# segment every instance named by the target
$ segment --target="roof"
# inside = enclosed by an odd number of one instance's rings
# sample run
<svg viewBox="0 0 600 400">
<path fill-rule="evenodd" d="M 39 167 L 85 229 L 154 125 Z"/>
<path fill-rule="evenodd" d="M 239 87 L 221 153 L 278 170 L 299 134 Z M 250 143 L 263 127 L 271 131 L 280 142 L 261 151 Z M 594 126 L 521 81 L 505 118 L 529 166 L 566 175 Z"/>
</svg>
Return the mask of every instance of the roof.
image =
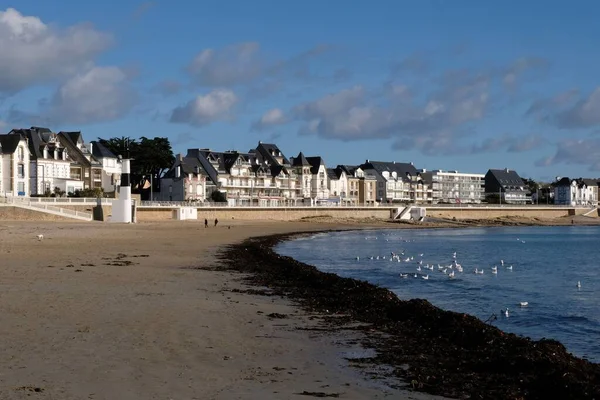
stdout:
<svg viewBox="0 0 600 400">
<path fill-rule="evenodd" d="M 310 164 L 302 152 L 300 152 L 297 157 L 293 158 L 290 159 L 290 161 L 291 165 L 296 167 L 301 166 L 310 166 Z"/>
<path fill-rule="evenodd" d="M 525 184 L 523 180 L 516 171 L 507 168 L 505 169 L 490 169 L 486 175 L 486 176 L 491 175 L 503 188 L 513 190 L 520 190 L 525 191 Z"/>
<path fill-rule="evenodd" d="M 256 149 L 256 153 L 259 153 L 264 159 L 268 160 L 270 164 L 274 164 L 285 165 L 289 166 L 290 162 L 280 150 L 277 145 L 259 142 L 259 143 Z M 277 161 L 275 157 L 282 157 L 282 162 Z"/>
<path fill-rule="evenodd" d="M 335 180 L 339 180 L 341 176 L 341 169 L 333 168 L 327 168 L 326 171 L 328 178 L 328 179 Z"/>
<path fill-rule="evenodd" d="M 20 142 L 23 138 L 18 135 L 2 134 L 0 137 L 0 149 L 2 154 L 13 154 L 16 150 Z"/>
<path fill-rule="evenodd" d="M 98 161 L 93 158 L 88 159 L 82 151 L 77 145 L 78 141 L 82 139 L 81 132 L 64 132 L 62 131 L 57 134 L 58 139 L 60 140 L 61 144 L 68 149 L 69 154 L 74 161 L 81 164 L 85 166 L 90 166 Z"/>
<path fill-rule="evenodd" d="M 318 173 L 319 169 L 319 168 L 322 164 L 324 166 L 325 164 L 323 160 L 320 156 L 315 156 L 317 157 L 307 157 L 306 159 L 311 166 L 311 172 L 313 175 Z"/>
<path fill-rule="evenodd" d="M 579 178 L 573 179 L 566 177 L 562 177 L 552 184 L 555 186 L 571 186 L 574 182 L 578 187 L 583 187 L 584 185 L 588 187 L 599 186 L 600 183 L 598 179 L 588 178 Z"/>
<path fill-rule="evenodd" d="M 406 180 L 408 175 L 412 176 L 416 176 L 421 175 L 412 163 L 383 162 L 383 161 L 368 161 L 360 166 L 364 171 L 371 170 L 375 170 L 380 176 L 384 171 L 391 172 L 396 172 L 399 179 Z"/>
<path fill-rule="evenodd" d="M 200 161 L 197 157 L 183 157 L 180 153 L 175 159 L 174 163 L 170 170 L 165 173 L 164 178 L 176 178 L 176 168 L 181 166 L 182 177 L 189 174 L 196 175 L 207 175 Z"/>
<path fill-rule="evenodd" d="M 105 146 L 100 142 L 98 141 L 91 141 L 92 147 L 92 155 L 97 158 L 117 158 L 117 156 L 113 153 Z"/>
</svg>

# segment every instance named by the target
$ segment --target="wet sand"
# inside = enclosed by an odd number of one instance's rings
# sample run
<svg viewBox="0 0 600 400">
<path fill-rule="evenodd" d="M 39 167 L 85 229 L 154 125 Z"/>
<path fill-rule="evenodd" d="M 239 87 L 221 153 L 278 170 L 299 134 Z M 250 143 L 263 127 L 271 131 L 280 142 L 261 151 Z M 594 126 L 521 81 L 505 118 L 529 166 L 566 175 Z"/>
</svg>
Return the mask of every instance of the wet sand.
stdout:
<svg viewBox="0 0 600 400">
<path fill-rule="evenodd" d="M 359 369 L 349 368 L 345 359 L 358 333 L 315 334 L 310 327 L 318 327 L 320 318 L 277 296 L 260 296 L 243 293 L 249 287 L 240 281 L 241 275 L 217 269 L 223 262 L 216 258 L 217 250 L 252 236 L 290 232 L 339 228 L 339 224 L 256 222 L 233 221 L 205 229 L 201 222 L 171 222 L 118 225 L 91 223 L 4 221 L 0 223 L 0 337 L 2 360 L 0 371 L 0 399 L 23 399 L 294 399 L 326 396 L 351 399 L 431 399 L 436 397 L 392 389 Z"/>
</svg>

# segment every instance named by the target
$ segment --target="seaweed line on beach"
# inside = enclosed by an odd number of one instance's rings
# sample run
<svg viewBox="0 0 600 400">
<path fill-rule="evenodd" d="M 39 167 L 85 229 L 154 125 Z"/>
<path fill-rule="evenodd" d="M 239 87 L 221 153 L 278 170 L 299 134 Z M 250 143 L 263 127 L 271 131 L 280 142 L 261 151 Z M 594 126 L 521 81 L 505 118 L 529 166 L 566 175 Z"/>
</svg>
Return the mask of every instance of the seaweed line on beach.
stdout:
<svg viewBox="0 0 600 400">
<path fill-rule="evenodd" d="M 360 361 L 377 365 L 392 366 L 390 374 L 408 383 L 407 388 L 453 398 L 498 399 L 600 399 L 600 365 L 572 356 L 559 341 L 544 339 L 536 341 L 503 331 L 470 315 L 443 310 L 422 299 L 402 300 L 390 291 L 366 282 L 319 271 L 316 267 L 277 254 L 273 249 L 279 242 L 300 236 L 297 234 L 282 234 L 248 239 L 241 243 L 226 247 L 219 255 L 223 269 L 241 272 L 247 274 L 243 279 L 252 286 L 266 288 L 269 294 L 284 296 L 296 301 L 306 310 L 323 314 L 327 323 L 335 329 L 352 322 L 361 324 L 358 329 L 365 332 L 364 344 L 376 351 L 377 356 Z"/>
</svg>

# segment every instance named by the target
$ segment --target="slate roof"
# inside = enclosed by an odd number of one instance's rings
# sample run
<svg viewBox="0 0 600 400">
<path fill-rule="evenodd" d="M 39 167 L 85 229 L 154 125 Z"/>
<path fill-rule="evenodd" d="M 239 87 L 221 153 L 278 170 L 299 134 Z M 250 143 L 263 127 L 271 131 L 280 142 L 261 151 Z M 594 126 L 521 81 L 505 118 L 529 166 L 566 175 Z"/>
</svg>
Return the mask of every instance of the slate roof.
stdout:
<svg viewBox="0 0 600 400">
<path fill-rule="evenodd" d="M 197 157 L 183 157 L 180 153 L 176 158 L 174 163 L 170 170 L 165 173 L 164 178 L 176 179 L 176 168 L 181 166 L 182 177 L 189 174 L 196 175 L 207 175 L 200 161 Z"/>
<path fill-rule="evenodd" d="M 71 157 L 73 161 L 82 165 L 89 167 L 93 164 L 98 164 L 98 161 L 92 157 L 91 159 L 88 159 L 82 151 L 77 145 L 78 141 L 82 138 L 81 136 L 81 132 L 64 132 L 62 131 L 57 134 L 57 136 L 63 146 L 68 149 L 68 152 Z"/>
<path fill-rule="evenodd" d="M 11 154 L 15 153 L 19 143 L 22 139 L 22 137 L 18 135 L 1 134 L 0 137 L 0 144 L 1 150 L 0 148 L 2 154 Z"/>
<path fill-rule="evenodd" d="M 380 176 L 384 171 L 391 172 L 396 172 L 399 179 L 406 181 L 407 179 L 407 175 L 416 176 L 420 175 L 418 171 L 412 163 L 383 162 L 381 161 L 368 161 L 360 166 L 365 172 L 368 170 L 375 170 Z"/>
<path fill-rule="evenodd" d="M 300 152 L 297 157 L 293 158 L 290 159 L 291 165 L 295 167 L 302 166 L 310 166 L 310 164 L 302 152 Z"/>
<path fill-rule="evenodd" d="M 306 159 L 311 166 L 311 172 L 313 175 L 317 174 L 321 165 L 325 165 L 324 161 L 323 160 L 320 156 L 315 156 L 317 157 L 307 157 Z"/>
<path fill-rule="evenodd" d="M 277 164 L 285 166 L 289 166 L 290 162 L 280 150 L 277 145 L 259 142 L 258 147 L 257 145 L 256 152 L 258 153 L 266 160 L 272 165 Z M 282 163 L 279 163 L 274 157 L 282 157 Z"/>
<path fill-rule="evenodd" d="M 326 171 L 328 178 L 328 179 L 333 180 L 339 180 L 341 176 L 341 169 L 333 168 L 327 168 Z"/>
<path fill-rule="evenodd" d="M 508 169 L 491 169 L 487 173 L 492 175 L 497 182 L 505 189 L 512 190 L 524 191 L 528 191 L 525 184 L 523 180 L 516 171 Z"/>
<path fill-rule="evenodd" d="M 113 153 L 105 146 L 100 142 L 98 141 L 91 141 L 92 147 L 92 155 L 97 158 L 117 158 L 117 156 Z"/>
<path fill-rule="evenodd" d="M 600 182 L 596 179 L 588 178 L 581 178 L 573 179 L 566 177 L 564 177 L 553 183 L 554 186 L 570 186 L 574 182 L 576 183 L 578 187 L 583 187 L 584 185 L 588 187 L 599 186 Z"/>
<path fill-rule="evenodd" d="M 56 143 L 49 143 L 49 141 L 54 134 L 49 128 L 39 127 L 32 126 L 34 127 L 23 129 L 25 128 L 12 129 L 9 133 L 9 135 L 17 135 L 27 139 L 30 153 L 31 160 L 43 159 L 43 148 L 48 147 L 49 151 L 53 152 L 56 146 Z M 62 153 L 64 149 L 59 147 L 59 157 L 62 158 Z"/>
</svg>

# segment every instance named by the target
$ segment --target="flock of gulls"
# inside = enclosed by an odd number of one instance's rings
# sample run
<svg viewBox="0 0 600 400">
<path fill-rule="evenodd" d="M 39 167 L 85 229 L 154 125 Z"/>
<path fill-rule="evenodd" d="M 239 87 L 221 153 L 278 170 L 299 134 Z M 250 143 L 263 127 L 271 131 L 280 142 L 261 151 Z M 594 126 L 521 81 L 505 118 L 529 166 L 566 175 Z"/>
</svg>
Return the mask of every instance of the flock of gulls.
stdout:
<svg viewBox="0 0 600 400">
<path fill-rule="evenodd" d="M 370 256 L 367 260 L 377 260 L 401 263 L 411 263 L 416 266 L 416 272 L 412 273 L 400 273 L 399 278 L 408 279 L 409 277 L 426 280 L 430 280 L 430 273 L 437 271 L 448 279 L 455 279 L 457 273 L 464 273 L 464 268 L 457 260 L 457 252 L 452 253 L 450 262 L 443 265 L 439 264 L 423 264 L 423 253 L 418 254 L 418 258 L 416 261 L 414 256 L 407 256 L 405 249 L 398 252 L 390 252 L 389 256 Z M 501 270 L 513 271 L 513 265 L 507 265 L 502 258 L 499 262 Z M 499 266 L 495 265 L 490 268 L 491 275 L 498 275 Z M 476 266 L 473 272 L 476 275 L 483 275 L 485 272 L 484 268 L 478 269 Z M 528 307 L 529 303 L 526 301 L 520 301 L 518 307 Z M 509 309 L 505 308 L 500 312 L 507 317 L 509 316 Z M 581 282 L 579 280 L 576 286 L 579 290 L 581 287 Z M 365 240 L 376 239 L 378 237 L 366 237 Z M 360 255 L 355 258 L 356 262 L 361 260 Z M 525 243 L 525 241 L 517 238 L 518 242 Z M 405 242 L 411 242 L 411 240 L 402 240 Z"/>
</svg>

